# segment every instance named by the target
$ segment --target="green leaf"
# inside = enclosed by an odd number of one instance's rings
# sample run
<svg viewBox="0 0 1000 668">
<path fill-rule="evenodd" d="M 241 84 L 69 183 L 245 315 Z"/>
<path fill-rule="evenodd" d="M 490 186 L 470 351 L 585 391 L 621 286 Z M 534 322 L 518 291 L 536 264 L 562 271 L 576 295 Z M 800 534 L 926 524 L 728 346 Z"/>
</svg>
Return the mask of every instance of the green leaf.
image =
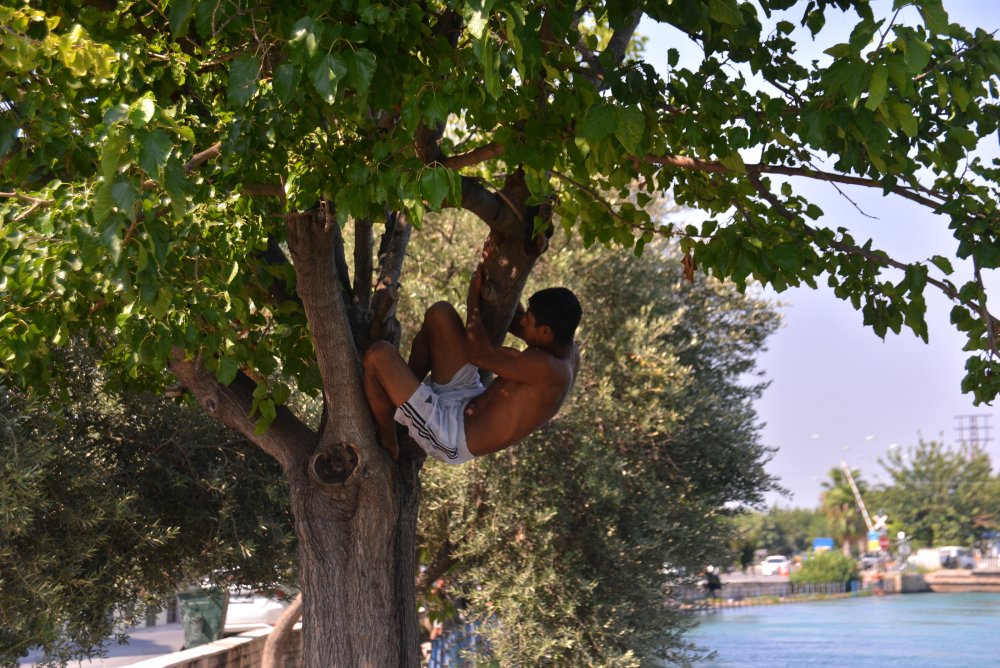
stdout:
<svg viewBox="0 0 1000 668">
<path fill-rule="evenodd" d="M 275 70 L 273 80 L 273 88 L 275 93 L 280 100 L 285 103 L 291 102 L 294 98 L 298 84 L 298 71 L 293 64 L 287 62 L 278 66 Z"/>
<path fill-rule="evenodd" d="M 592 144 L 596 143 L 608 136 L 614 134 L 616 130 L 617 116 L 616 108 L 602 100 L 588 110 L 583 122 L 577 129 L 577 135 L 585 139 Z"/>
<path fill-rule="evenodd" d="M 113 195 L 109 183 L 105 181 L 100 183 L 96 189 L 92 206 L 92 211 L 95 224 L 103 224 L 113 211 L 115 204 Z"/>
<path fill-rule="evenodd" d="M 905 35 L 904 48 L 904 59 L 910 72 L 913 73 L 920 73 L 928 66 L 932 52 L 932 47 L 928 43 L 909 33 Z"/>
<path fill-rule="evenodd" d="M 270 425 L 276 417 L 276 409 L 275 402 L 271 399 L 263 399 L 255 402 L 255 404 L 260 416 L 255 425 L 254 434 L 259 436 L 266 432 Z"/>
<path fill-rule="evenodd" d="M 499 98 L 501 94 L 501 79 L 499 69 L 499 60 L 493 43 L 488 32 L 483 35 L 480 45 L 480 58 L 483 69 L 483 74 L 484 86 L 488 94 L 495 99 Z"/>
<path fill-rule="evenodd" d="M 155 113 L 155 102 L 149 97 L 143 97 L 132 105 L 129 116 L 130 121 L 135 128 L 140 128 L 147 124 L 153 117 Z"/>
<path fill-rule="evenodd" d="M 971 101 L 971 95 L 959 81 L 951 80 L 949 87 L 954 101 L 959 110 L 965 112 Z"/>
<path fill-rule="evenodd" d="M 348 80 L 351 86 L 358 92 L 363 94 L 367 92 L 374 77 L 377 67 L 376 55 L 364 47 L 355 52 L 348 52 L 347 64 L 348 70 Z"/>
<path fill-rule="evenodd" d="M 869 94 L 865 107 L 871 111 L 875 111 L 881 104 L 885 98 L 888 88 L 888 68 L 876 65 L 876 69 L 873 71 L 870 83 Z"/>
<path fill-rule="evenodd" d="M 283 405 L 288 401 L 291 393 L 289 387 L 283 383 L 275 383 L 272 389 L 272 396 L 276 404 Z"/>
<path fill-rule="evenodd" d="M 741 174 L 746 173 L 746 167 L 741 155 L 737 151 L 727 156 L 720 158 L 719 162 L 732 171 Z"/>
<path fill-rule="evenodd" d="M 125 179 L 120 179 L 112 185 L 111 190 L 112 198 L 120 212 L 124 213 L 131 221 L 135 221 L 136 209 L 136 205 L 139 200 L 139 194 L 129 180 Z"/>
<path fill-rule="evenodd" d="M 289 42 L 293 49 L 304 49 L 308 58 L 312 58 L 316 55 L 318 43 L 317 24 L 311 17 L 307 16 L 298 20 L 293 26 L 291 38 Z"/>
<path fill-rule="evenodd" d="M 342 59 L 332 54 L 326 54 L 318 63 L 314 69 L 311 78 L 314 88 L 323 100 L 329 104 L 335 102 L 339 82 L 343 79 L 348 71 Z"/>
<path fill-rule="evenodd" d="M 223 385 L 227 386 L 234 381 L 239 370 L 239 366 L 237 362 L 234 358 L 227 356 L 223 356 L 219 361 L 218 369 L 216 371 L 216 379 Z"/>
<path fill-rule="evenodd" d="M 253 57 L 241 57 L 234 60 L 230 68 L 228 87 L 228 97 L 231 107 L 236 108 L 245 106 L 257 91 L 260 68 L 260 61 Z"/>
<path fill-rule="evenodd" d="M 128 144 L 129 139 L 125 134 L 119 131 L 106 139 L 101 150 L 101 172 L 106 181 L 111 181 L 117 173 L 120 167 L 128 161 L 125 158 L 125 150 Z"/>
<path fill-rule="evenodd" d="M 616 110 L 617 126 L 614 131 L 617 139 L 628 152 L 635 154 L 644 138 L 646 128 L 645 118 L 641 110 L 635 107 L 621 107 Z"/>
<path fill-rule="evenodd" d="M 436 210 L 440 208 L 441 204 L 451 188 L 451 180 L 448 174 L 449 169 L 442 167 L 426 168 L 421 177 L 421 191 L 431 210 Z"/>
<path fill-rule="evenodd" d="M 139 165 L 150 177 L 156 179 L 167 162 L 173 147 L 173 142 L 169 135 L 162 129 L 157 129 L 140 139 L 141 144 Z"/>
<path fill-rule="evenodd" d="M 949 29 L 949 19 L 947 13 L 942 4 L 941 0 L 923 0 L 918 3 L 918 8 L 924 20 L 926 26 L 930 32 L 938 34 L 947 34 Z"/>
<path fill-rule="evenodd" d="M 859 53 L 870 44 L 877 29 L 883 21 L 876 22 L 870 19 L 865 19 L 858 23 L 853 30 L 849 38 L 849 43 L 851 48 L 854 53 Z"/>
<path fill-rule="evenodd" d="M 931 262 L 946 275 L 951 275 L 954 271 L 951 263 L 948 258 L 938 255 L 936 255 L 930 258 Z"/>
<path fill-rule="evenodd" d="M 466 13 L 466 28 L 471 35 L 478 39 L 482 38 L 487 29 L 487 25 L 491 9 L 493 4 L 493 0 L 474 0 L 468 3 L 472 9 Z"/>
<path fill-rule="evenodd" d="M 893 116 L 899 123 L 904 133 L 911 138 L 916 136 L 918 131 L 918 120 L 910 106 L 902 102 L 897 102 L 893 101 L 889 103 L 889 108 Z"/>
<path fill-rule="evenodd" d="M 709 5 L 709 17 L 717 22 L 732 25 L 743 25 L 744 21 L 742 13 L 736 0 L 710 0 Z"/>
<path fill-rule="evenodd" d="M 116 220 L 112 219 L 102 230 L 100 237 L 101 241 L 107 250 L 113 263 L 117 265 L 121 257 L 122 241 L 119 234 L 120 230 L 120 226 Z"/>
<path fill-rule="evenodd" d="M 171 33 L 175 39 L 187 32 L 189 22 L 196 4 L 196 0 L 174 0 L 171 4 L 170 14 L 169 18 Z"/>
</svg>

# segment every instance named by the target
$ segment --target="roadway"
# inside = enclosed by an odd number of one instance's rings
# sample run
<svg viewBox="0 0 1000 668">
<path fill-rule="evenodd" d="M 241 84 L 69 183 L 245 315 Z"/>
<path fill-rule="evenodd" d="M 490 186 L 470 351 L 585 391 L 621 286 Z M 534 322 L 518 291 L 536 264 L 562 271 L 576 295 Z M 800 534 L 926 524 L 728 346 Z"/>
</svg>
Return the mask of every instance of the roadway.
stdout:
<svg viewBox="0 0 1000 668">
<path fill-rule="evenodd" d="M 128 631 L 128 644 L 120 645 L 112 641 L 108 648 L 107 656 L 79 661 L 72 661 L 67 664 L 68 668 L 115 668 L 129 665 L 177 651 L 182 648 L 184 640 L 182 627 L 178 622 L 159 626 L 134 628 Z M 24 668 L 32 668 L 40 658 L 37 654 L 30 654 L 19 664 Z"/>
</svg>

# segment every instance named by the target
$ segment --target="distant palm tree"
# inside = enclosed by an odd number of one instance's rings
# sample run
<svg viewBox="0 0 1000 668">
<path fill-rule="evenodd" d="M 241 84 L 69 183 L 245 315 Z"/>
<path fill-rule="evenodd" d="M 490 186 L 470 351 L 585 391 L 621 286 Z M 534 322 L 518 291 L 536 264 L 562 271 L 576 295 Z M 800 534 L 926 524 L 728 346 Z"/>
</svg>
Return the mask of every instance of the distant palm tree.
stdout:
<svg viewBox="0 0 1000 668">
<path fill-rule="evenodd" d="M 828 521 L 828 527 L 834 537 L 840 541 L 844 555 L 851 556 L 851 546 L 865 537 L 867 529 L 846 475 L 840 468 L 832 468 L 829 473 L 830 479 L 822 483 L 821 508 Z M 862 497 L 867 490 L 866 484 L 862 481 L 858 470 L 851 471 Z"/>
</svg>

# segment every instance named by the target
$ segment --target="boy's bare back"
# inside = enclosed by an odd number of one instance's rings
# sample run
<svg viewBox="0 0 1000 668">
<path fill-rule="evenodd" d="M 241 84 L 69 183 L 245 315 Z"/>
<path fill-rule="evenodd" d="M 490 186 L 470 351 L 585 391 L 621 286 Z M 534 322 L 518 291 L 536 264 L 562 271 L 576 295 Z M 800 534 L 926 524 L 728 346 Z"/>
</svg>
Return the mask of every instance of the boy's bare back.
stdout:
<svg viewBox="0 0 1000 668">
<path fill-rule="evenodd" d="M 568 395 L 578 372 L 580 354 L 574 343 L 570 355 L 560 356 L 538 349 L 528 348 L 520 355 L 541 358 L 543 363 L 534 366 L 548 366 L 548 372 L 538 375 L 534 381 L 518 381 L 498 376 L 482 395 L 471 402 L 465 409 L 465 431 L 469 450 L 478 456 L 494 452 L 519 441 L 546 423 L 556 414 Z"/>
</svg>

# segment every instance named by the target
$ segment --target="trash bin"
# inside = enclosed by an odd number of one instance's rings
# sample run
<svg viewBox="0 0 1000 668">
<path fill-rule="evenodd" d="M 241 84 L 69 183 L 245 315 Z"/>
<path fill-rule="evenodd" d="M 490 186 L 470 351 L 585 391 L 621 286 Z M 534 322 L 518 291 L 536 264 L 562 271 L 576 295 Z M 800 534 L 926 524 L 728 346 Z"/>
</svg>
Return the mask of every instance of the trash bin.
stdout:
<svg viewBox="0 0 1000 668">
<path fill-rule="evenodd" d="M 184 648 L 196 647 L 222 638 L 228 604 L 228 593 L 225 589 L 214 587 L 212 588 L 200 588 L 179 592 L 178 597 L 182 627 L 184 632 Z"/>
</svg>

